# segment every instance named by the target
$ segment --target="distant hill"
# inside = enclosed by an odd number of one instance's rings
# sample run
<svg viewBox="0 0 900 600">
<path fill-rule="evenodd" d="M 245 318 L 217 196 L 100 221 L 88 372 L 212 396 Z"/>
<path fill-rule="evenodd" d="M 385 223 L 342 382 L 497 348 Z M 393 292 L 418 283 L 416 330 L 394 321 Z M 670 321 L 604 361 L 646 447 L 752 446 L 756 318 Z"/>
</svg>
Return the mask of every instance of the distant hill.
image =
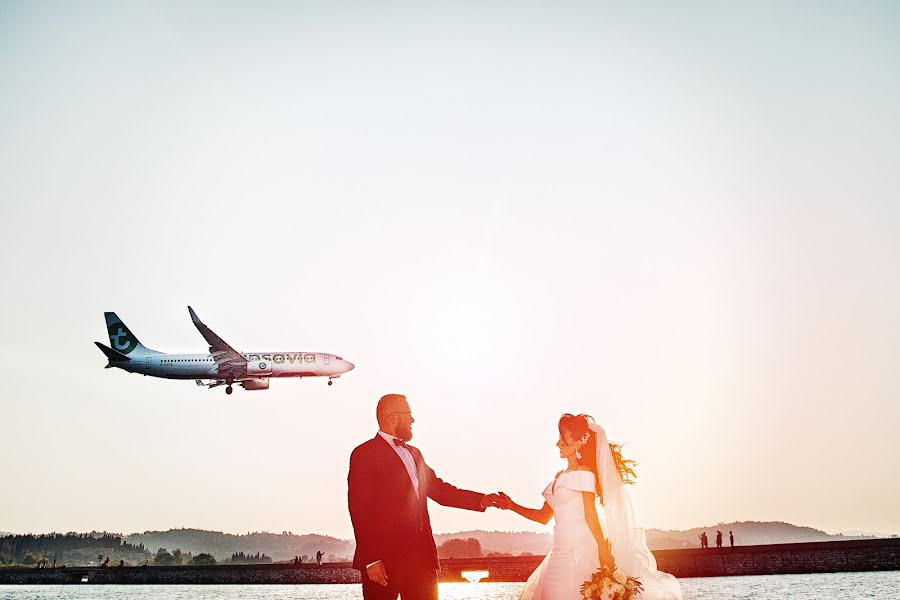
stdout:
<svg viewBox="0 0 900 600">
<path fill-rule="evenodd" d="M 108 557 L 111 564 L 116 565 L 120 560 L 129 565 L 145 564 L 152 557 L 140 543 L 132 544 L 123 539 L 121 535 L 102 532 L 92 532 L 87 534 L 69 533 L 65 534 L 55 533 L 36 535 L 17 535 L 11 534 L 0 536 L 0 565 L 33 565 L 46 560 L 48 565 L 55 561 L 59 564 L 98 564 Z"/>
<path fill-rule="evenodd" d="M 296 556 L 307 556 L 310 561 L 318 551 L 322 551 L 326 562 L 350 561 L 355 547 L 354 541 L 314 534 L 296 535 L 287 531 L 280 534 L 258 532 L 238 535 L 197 529 L 174 529 L 166 531 L 151 531 L 120 536 L 122 540 L 146 550 L 152 555 L 161 547 L 171 551 L 176 549 L 194 554 L 209 553 L 220 561 L 229 559 L 235 553 L 268 555 L 276 561 L 290 561 Z M 706 531 L 710 541 L 710 546 L 714 546 L 716 529 L 722 531 L 724 544 L 728 545 L 728 531 L 734 531 L 736 545 L 750 545 L 857 539 L 874 536 L 863 535 L 853 536 L 842 534 L 833 535 L 816 529 L 779 522 L 751 522 L 724 523 L 685 530 L 647 529 L 648 543 L 652 549 L 699 547 L 699 533 Z M 436 535 L 434 540 L 439 545 L 451 539 L 477 538 L 485 554 L 496 553 L 515 555 L 530 554 L 543 555 L 553 546 L 551 533 L 487 531 L 475 530 Z M 134 556 L 125 560 L 137 560 Z"/>
<path fill-rule="evenodd" d="M 651 549 L 664 549 L 690 547 L 699 547 L 699 534 L 706 530 L 711 547 L 715 545 L 715 531 L 719 530 L 723 532 L 723 544 L 728 545 L 728 531 L 734 531 L 735 543 L 739 545 L 773 544 L 854 539 L 858 538 L 841 535 L 834 535 L 808 527 L 803 527 L 781 522 L 733 522 L 704 527 L 700 527 L 687 530 L 666 530 L 650 529 L 646 530 L 648 544 Z M 492 552 L 499 552 L 517 555 L 526 552 L 534 554 L 545 554 L 552 546 L 552 536 L 548 533 L 508 532 L 467 531 L 458 533 L 435 535 L 438 544 L 453 538 L 477 538 L 485 553 Z"/>
<path fill-rule="evenodd" d="M 851 531 L 845 531 L 838 535 L 856 538 L 895 538 L 899 536 L 896 534 L 889 534 L 881 532 L 852 531 Z"/>
<path fill-rule="evenodd" d="M 257 532 L 239 535 L 194 529 L 175 529 L 166 531 L 152 531 L 124 536 L 131 544 L 142 544 L 154 554 L 159 548 L 165 548 L 171 551 L 177 548 L 194 554 L 205 553 L 211 554 L 219 560 L 226 559 L 235 553 L 254 554 L 258 552 L 272 557 L 276 562 L 291 560 L 296 556 L 304 556 L 313 557 L 319 550 L 325 554 L 324 560 L 329 562 L 348 561 L 352 558 L 355 542 L 317 534 L 297 535 L 287 532 L 276 534 L 265 532 Z"/>
<path fill-rule="evenodd" d="M 434 536 L 436 544 L 440 545 L 450 539 L 458 538 L 463 539 L 474 538 L 478 540 L 481 545 L 484 554 L 492 552 L 516 555 L 527 554 L 542 555 L 547 553 L 552 548 L 552 537 L 550 533 L 519 532 L 507 532 L 474 530 L 448 534 L 439 534 Z"/>
<path fill-rule="evenodd" d="M 710 546 L 714 546 L 716 531 L 723 531 L 723 545 L 728 545 L 729 530 L 734 533 L 736 545 L 757 545 L 825 541 L 855 539 L 841 534 L 834 535 L 809 527 L 804 527 L 782 522 L 759 522 L 752 521 L 723 523 L 685 530 L 664 530 L 650 529 L 646 531 L 650 549 L 662 549 L 688 547 L 700 547 L 699 536 L 701 532 L 706 531 Z"/>
</svg>

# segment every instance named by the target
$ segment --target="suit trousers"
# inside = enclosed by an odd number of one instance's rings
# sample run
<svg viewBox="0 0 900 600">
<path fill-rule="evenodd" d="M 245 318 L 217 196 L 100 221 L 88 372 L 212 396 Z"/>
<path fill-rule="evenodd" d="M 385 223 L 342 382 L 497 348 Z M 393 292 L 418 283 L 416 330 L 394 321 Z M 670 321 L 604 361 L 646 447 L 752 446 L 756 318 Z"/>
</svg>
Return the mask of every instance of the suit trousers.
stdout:
<svg viewBox="0 0 900 600">
<path fill-rule="evenodd" d="M 370 580 L 365 570 L 361 571 L 364 600 L 396 600 L 398 596 L 403 600 L 438 600 L 438 571 L 435 565 L 431 547 L 431 539 L 429 534 L 423 532 L 422 537 L 409 544 L 409 551 L 401 562 L 386 563 L 388 586 L 383 586 Z"/>
</svg>

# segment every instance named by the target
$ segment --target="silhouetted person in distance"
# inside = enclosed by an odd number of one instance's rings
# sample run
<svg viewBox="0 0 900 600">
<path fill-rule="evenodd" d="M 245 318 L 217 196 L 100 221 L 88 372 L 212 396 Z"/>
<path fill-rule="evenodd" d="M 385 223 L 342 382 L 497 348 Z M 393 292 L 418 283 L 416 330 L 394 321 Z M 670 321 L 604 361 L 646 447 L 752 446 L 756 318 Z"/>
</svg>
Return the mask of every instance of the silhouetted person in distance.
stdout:
<svg viewBox="0 0 900 600">
<path fill-rule="evenodd" d="M 701 546 L 701 548 L 708 548 L 708 539 L 705 531 L 699 535 Z"/>
<path fill-rule="evenodd" d="M 717 530 L 716 540 L 716 544 L 717 548 L 721 548 L 722 546 L 722 541 L 723 537 L 722 536 L 722 532 Z"/>
<path fill-rule="evenodd" d="M 318 565 L 321 565 L 322 558 L 324 554 L 323 553 L 321 550 L 316 552 L 316 560 Z"/>
<path fill-rule="evenodd" d="M 733 548 L 734 546 L 734 539 L 733 532 L 731 531 L 729 531 L 730 546 Z"/>
</svg>

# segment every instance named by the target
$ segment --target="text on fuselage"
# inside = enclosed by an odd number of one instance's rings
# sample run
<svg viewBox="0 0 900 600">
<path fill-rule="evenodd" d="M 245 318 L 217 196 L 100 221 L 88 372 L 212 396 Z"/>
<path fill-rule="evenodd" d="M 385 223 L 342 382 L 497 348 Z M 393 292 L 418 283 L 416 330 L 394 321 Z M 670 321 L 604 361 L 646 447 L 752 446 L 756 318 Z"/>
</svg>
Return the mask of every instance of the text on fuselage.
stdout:
<svg viewBox="0 0 900 600">
<path fill-rule="evenodd" d="M 316 353 L 288 353 L 282 354 L 278 354 L 244 354 L 243 357 L 248 360 L 268 360 L 277 364 L 281 364 L 286 362 L 290 364 L 297 363 L 316 363 Z"/>
</svg>

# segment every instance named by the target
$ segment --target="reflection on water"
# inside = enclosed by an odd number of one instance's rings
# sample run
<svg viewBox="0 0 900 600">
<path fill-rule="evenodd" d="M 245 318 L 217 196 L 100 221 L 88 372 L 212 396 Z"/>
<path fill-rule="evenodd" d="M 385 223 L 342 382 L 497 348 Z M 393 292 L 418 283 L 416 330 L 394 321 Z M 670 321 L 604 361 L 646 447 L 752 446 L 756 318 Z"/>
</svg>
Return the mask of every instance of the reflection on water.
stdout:
<svg viewBox="0 0 900 600">
<path fill-rule="evenodd" d="M 816 600 L 827 599 L 856 600 L 871 599 L 884 600 L 900 598 L 900 571 L 884 572 L 778 575 L 679 579 L 685 600 L 779 600 L 783 599 L 798 600 Z"/>
<path fill-rule="evenodd" d="M 439 585 L 440 600 L 474 600 L 478 599 L 495 600 L 517 600 L 520 590 L 524 587 L 524 583 L 443 583 Z"/>
<path fill-rule="evenodd" d="M 679 579 L 686 600 L 818 600 L 822 598 L 838 598 L 842 600 L 891 599 L 900 597 L 900 571 L 885 572 L 700 578 Z M 142 600 L 147 599 L 182 600 L 362 600 L 360 585 L 250 585 L 116 586 L 75 585 L 66 586 L 20 586 L 0 585 L 0 600 Z M 524 583 L 444 583 L 440 585 L 440 600 L 516 600 Z"/>
</svg>

